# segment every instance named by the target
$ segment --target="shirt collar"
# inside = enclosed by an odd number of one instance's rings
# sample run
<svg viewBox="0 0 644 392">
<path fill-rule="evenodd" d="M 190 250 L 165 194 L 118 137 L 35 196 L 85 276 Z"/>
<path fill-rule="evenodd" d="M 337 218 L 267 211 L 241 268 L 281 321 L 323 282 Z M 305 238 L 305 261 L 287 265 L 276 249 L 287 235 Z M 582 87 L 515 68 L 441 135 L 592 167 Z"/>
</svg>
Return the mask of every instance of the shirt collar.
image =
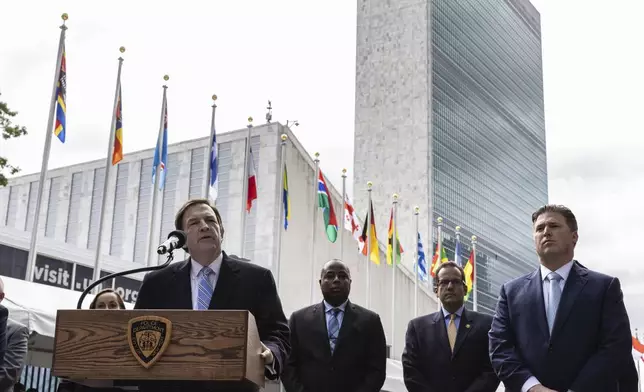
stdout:
<svg viewBox="0 0 644 392">
<path fill-rule="evenodd" d="M 190 258 L 191 264 L 191 278 L 196 279 L 199 273 L 203 268 L 203 266 L 192 258 Z M 207 266 L 212 269 L 216 276 L 218 275 L 220 270 L 221 264 L 223 257 L 223 251 L 215 260 Z"/>
<path fill-rule="evenodd" d="M 343 312 L 345 311 L 346 305 L 348 301 L 348 298 L 345 302 L 340 305 L 336 307 L 334 307 L 331 305 L 325 300 L 323 301 L 325 308 L 325 313 L 326 313 L 335 308 L 337 308 L 341 310 Z"/>
<path fill-rule="evenodd" d="M 572 260 L 567 263 L 555 271 L 551 271 L 546 267 L 542 265 L 540 267 L 542 281 L 546 279 L 548 275 L 552 272 L 555 272 L 562 277 L 563 282 L 566 282 L 567 278 L 569 275 L 573 265 L 574 260 Z"/>
<path fill-rule="evenodd" d="M 462 315 L 464 309 L 464 305 L 463 305 L 455 312 L 453 313 L 460 318 Z M 443 313 L 444 318 L 445 318 L 449 317 L 451 313 L 449 313 L 441 304 L 441 308 Z"/>
</svg>

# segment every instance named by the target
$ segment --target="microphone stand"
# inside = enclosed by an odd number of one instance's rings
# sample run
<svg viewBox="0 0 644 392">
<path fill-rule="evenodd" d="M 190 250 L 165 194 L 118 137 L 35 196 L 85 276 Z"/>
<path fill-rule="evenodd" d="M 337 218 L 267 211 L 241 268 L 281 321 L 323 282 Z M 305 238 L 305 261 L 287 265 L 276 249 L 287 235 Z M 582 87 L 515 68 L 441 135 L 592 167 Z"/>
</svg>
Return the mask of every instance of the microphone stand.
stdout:
<svg viewBox="0 0 644 392">
<path fill-rule="evenodd" d="M 95 287 L 108 280 L 118 277 L 135 273 L 151 271 L 160 270 L 168 266 L 173 260 L 173 254 L 171 249 L 168 253 L 166 262 L 160 265 L 156 266 L 145 267 L 129 270 L 127 270 L 116 273 L 111 274 L 101 278 L 91 284 L 85 289 L 81 295 L 77 304 L 77 309 L 82 309 L 82 304 L 85 298 L 91 291 Z"/>
</svg>

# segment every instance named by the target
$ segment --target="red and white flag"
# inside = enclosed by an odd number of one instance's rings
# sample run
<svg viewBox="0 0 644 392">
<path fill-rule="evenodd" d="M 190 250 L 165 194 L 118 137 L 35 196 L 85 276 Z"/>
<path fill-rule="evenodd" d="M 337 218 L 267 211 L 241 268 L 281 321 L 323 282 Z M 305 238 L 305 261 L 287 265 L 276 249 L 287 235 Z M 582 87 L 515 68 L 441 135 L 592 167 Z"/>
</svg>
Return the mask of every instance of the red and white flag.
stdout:
<svg viewBox="0 0 644 392">
<path fill-rule="evenodd" d="M 361 234 L 362 230 L 357 216 L 354 208 L 348 195 L 345 193 L 344 202 L 344 225 L 345 229 L 351 232 L 353 237 L 359 242 L 362 242 Z"/>
<path fill-rule="evenodd" d="M 252 147 L 249 150 L 249 159 L 247 163 L 248 167 L 247 192 L 247 199 L 246 208 L 248 213 L 250 213 L 252 206 L 253 201 L 257 199 L 257 187 L 255 167 L 253 156 Z"/>
<path fill-rule="evenodd" d="M 635 359 L 643 360 L 644 362 L 644 344 L 642 344 L 639 340 L 639 339 L 634 336 L 632 336 L 632 354 Z"/>
</svg>

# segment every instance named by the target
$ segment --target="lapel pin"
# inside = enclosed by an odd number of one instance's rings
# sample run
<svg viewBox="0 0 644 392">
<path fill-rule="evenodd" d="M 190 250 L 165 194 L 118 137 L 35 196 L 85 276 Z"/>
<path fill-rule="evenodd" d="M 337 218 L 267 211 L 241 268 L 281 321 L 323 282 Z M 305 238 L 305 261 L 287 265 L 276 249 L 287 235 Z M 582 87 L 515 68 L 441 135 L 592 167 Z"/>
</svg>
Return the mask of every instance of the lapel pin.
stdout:
<svg viewBox="0 0 644 392">
<path fill-rule="evenodd" d="M 466 324 L 466 328 L 469 329 L 471 327 L 470 324 Z"/>
</svg>

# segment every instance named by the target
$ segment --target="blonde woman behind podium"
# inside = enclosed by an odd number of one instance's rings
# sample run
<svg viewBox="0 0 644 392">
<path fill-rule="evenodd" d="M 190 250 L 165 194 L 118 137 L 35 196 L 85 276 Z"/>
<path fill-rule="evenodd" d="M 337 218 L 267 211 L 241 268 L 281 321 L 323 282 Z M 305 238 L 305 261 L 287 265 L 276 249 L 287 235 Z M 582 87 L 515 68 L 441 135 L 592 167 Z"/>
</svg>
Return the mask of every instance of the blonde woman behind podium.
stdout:
<svg viewBox="0 0 644 392">
<path fill-rule="evenodd" d="M 89 309 L 104 310 L 126 310 L 124 302 L 120 295 L 112 289 L 104 289 L 98 293 L 90 304 Z M 68 380 L 62 380 L 58 387 L 57 392 L 121 392 L 125 389 L 117 388 L 105 388 L 91 387 L 78 384 Z"/>
</svg>

